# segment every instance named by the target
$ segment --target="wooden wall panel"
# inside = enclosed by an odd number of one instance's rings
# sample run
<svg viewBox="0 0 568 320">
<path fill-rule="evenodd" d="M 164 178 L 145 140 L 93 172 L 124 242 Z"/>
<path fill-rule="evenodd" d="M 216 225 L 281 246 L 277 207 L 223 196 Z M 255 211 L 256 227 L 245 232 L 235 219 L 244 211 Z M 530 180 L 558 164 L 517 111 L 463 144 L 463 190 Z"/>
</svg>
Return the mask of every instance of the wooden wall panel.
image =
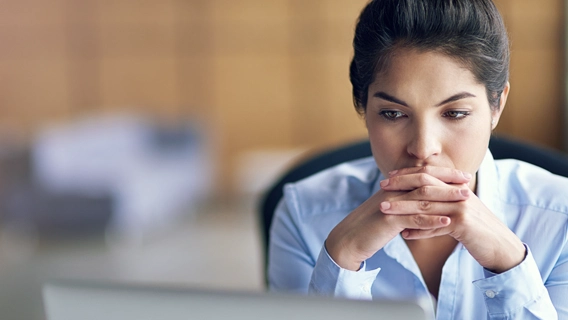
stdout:
<svg viewBox="0 0 568 320">
<path fill-rule="evenodd" d="M 288 40 L 289 34 L 287 28 L 283 27 L 282 22 L 268 21 L 242 21 L 222 20 L 217 22 L 213 26 L 214 41 L 213 46 L 215 51 L 215 55 L 222 56 L 256 55 L 265 56 L 286 54 L 288 47 Z"/>
<path fill-rule="evenodd" d="M 351 91 L 351 87 L 349 79 L 349 72 L 348 67 L 350 60 L 346 59 L 346 55 L 342 54 L 337 54 L 326 58 L 329 68 L 328 76 L 331 80 L 330 87 L 330 92 L 334 92 L 333 99 L 327 107 L 331 117 L 331 125 L 330 136 L 327 142 L 331 144 L 338 141 L 351 140 L 365 137 L 367 133 L 364 122 L 354 109 Z M 343 66 L 341 69 L 336 66 Z"/>
<path fill-rule="evenodd" d="M 213 27 L 210 23 L 195 21 L 178 21 L 175 27 L 176 45 L 176 54 L 180 57 L 198 57 L 211 58 L 215 53 L 213 34 Z"/>
<path fill-rule="evenodd" d="M 287 20 L 289 4 L 289 0 L 272 0 L 268 2 L 264 0 L 212 0 L 212 19 L 213 23 L 224 21 L 243 22 L 281 22 L 284 26 Z"/>
<path fill-rule="evenodd" d="M 40 59 L 44 60 L 64 58 L 66 53 L 66 40 L 65 27 L 62 23 L 58 25 L 34 26 L 28 26 L 24 27 L 11 25 L 0 27 L 0 59 L 5 60 L 35 60 Z"/>
<path fill-rule="evenodd" d="M 199 22 L 204 23 L 208 23 L 212 18 L 212 13 L 213 7 L 216 2 L 209 0 L 174 0 L 176 20 L 179 23 L 195 23 Z"/>
<path fill-rule="evenodd" d="M 97 22 L 98 12 L 98 2 L 92 1 L 77 1 L 67 0 L 64 12 L 65 34 L 66 38 L 67 80 L 69 96 L 69 117 L 74 118 L 95 113 L 99 110 L 102 105 L 100 79 L 101 72 L 100 47 L 101 31 Z"/>
<path fill-rule="evenodd" d="M 179 2 L 175 0 L 83 0 L 90 2 L 96 2 L 98 7 L 98 20 L 101 25 L 131 24 L 132 25 L 170 25 L 175 21 L 177 6 Z"/>
<path fill-rule="evenodd" d="M 341 20 L 347 21 L 355 26 L 355 22 L 360 12 L 368 1 L 369 0 L 352 0 L 347 3 L 343 0 L 324 0 L 325 6 L 325 15 L 328 19 L 336 21 Z M 318 0 L 311 0 L 316 1 Z"/>
<path fill-rule="evenodd" d="M 516 137 L 520 139 L 560 149 L 562 145 L 562 111 L 564 104 L 564 32 L 564 0 L 544 0 L 540 1 L 520 0 L 499 0 L 495 2 L 503 13 L 511 41 L 511 92 L 502 120 L 496 130 L 500 133 Z"/>
<path fill-rule="evenodd" d="M 177 89 L 179 98 L 180 114 L 190 116 L 195 115 L 212 117 L 216 114 L 215 99 L 216 86 L 215 71 L 215 63 L 216 59 L 202 55 L 192 56 L 189 55 L 178 58 L 176 67 L 177 79 Z"/>
<path fill-rule="evenodd" d="M 293 61 L 291 65 L 293 74 L 292 97 L 294 105 L 293 140 L 296 145 L 318 146 L 335 144 L 364 137 L 366 132 L 362 129 L 360 120 L 353 107 L 348 76 L 349 63 L 352 56 L 351 42 L 357 14 L 349 18 L 346 14 L 352 11 L 358 12 L 365 1 L 344 2 L 332 0 L 318 1 L 290 1 L 290 19 L 291 35 L 290 50 Z"/>
<path fill-rule="evenodd" d="M 557 66 L 562 64 L 563 55 L 558 51 L 542 49 L 543 50 L 522 50 L 516 51 L 511 60 L 512 67 L 511 74 L 511 94 L 503 116 L 510 118 L 507 134 L 513 135 L 524 140 L 556 147 L 561 146 L 561 118 L 563 102 L 563 80 Z"/>
<path fill-rule="evenodd" d="M 315 146 L 327 142 L 329 137 L 329 132 L 333 129 L 330 127 L 331 121 L 331 116 L 328 108 L 334 97 L 330 90 L 329 66 L 319 53 L 301 53 L 295 52 L 290 61 L 290 70 L 291 74 L 290 83 L 290 107 L 293 121 L 291 125 L 291 139 L 293 144 L 297 146 Z"/>
<path fill-rule="evenodd" d="M 67 60 L 67 80 L 69 99 L 69 118 L 79 117 L 95 113 L 102 107 L 101 85 L 100 81 L 101 69 L 101 61 L 96 58 L 76 58 Z"/>
<path fill-rule="evenodd" d="M 51 25 L 60 24 L 65 20 L 66 14 L 67 0 L 52 0 L 48 1 L 34 0 L 4 0 L 1 2 L 0 19 L 0 26 L 4 27 L 6 25 L 26 27 Z"/>
<path fill-rule="evenodd" d="M 177 64 L 174 58 L 165 56 L 158 58 L 144 58 L 136 57 L 114 58 L 104 58 L 101 62 L 100 76 L 101 98 L 101 108 L 107 110 L 128 108 L 129 109 L 136 108 L 144 113 L 154 111 L 163 115 L 176 116 L 178 105 L 176 68 Z"/>
<path fill-rule="evenodd" d="M 217 91 L 215 95 L 216 117 L 223 133 L 223 147 L 226 151 L 225 158 L 234 161 L 233 156 L 240 151 L 250 148 L 256 148 L 278 146 L 290 146 L 290 125 L 291 119 L 289 110 L 290 102 L 289 76 L 290 72 L 289 61 L 286 55 L 266 57 L 255 56 L 243 57 L 220 57 L 216 59 L 214 68 Z"/>
<path fill-rule="evenodd" d="M 46 119 L 50 121 L 57 121 L 67 118 L 68 110 L 68 90 L 66 69 L 67 65 L 65 60 L 47 60 L 35 59 L 33 60 L 20 60 L 0 61 L 1 74 L 0 79 L 0 104 L 2 113 L 0 122 L 7 120 L 17 126 L 18 134 L 30 134 L 45 123 Z"/>
<path fill-rule="evenodd" d="M 175 34 L 176 38 L 177 76 L 177 89 L 180 107 L 180 114 L 190 117 L 197 115 L 202 117 L 206 115 L 210 120 L 216 114 L 215 103 L 216 82 L 214 69 L 216 57 L 214 33 L 214 25 L 212 21 L 212 1 L 206 0 L 196 0 L 192 1 L 176 0 L 175 4 L 176 8 Z"/>
<path fill-rule="evenodd" d="M 170 58 L 175 57 L 176 41 L 174 30 L 172 25 L 152 24 L 105 24 L 99 28 L 99 53 L 103 58 L 128 58 L 132 57 L 141 58 Z"/>
</svg>

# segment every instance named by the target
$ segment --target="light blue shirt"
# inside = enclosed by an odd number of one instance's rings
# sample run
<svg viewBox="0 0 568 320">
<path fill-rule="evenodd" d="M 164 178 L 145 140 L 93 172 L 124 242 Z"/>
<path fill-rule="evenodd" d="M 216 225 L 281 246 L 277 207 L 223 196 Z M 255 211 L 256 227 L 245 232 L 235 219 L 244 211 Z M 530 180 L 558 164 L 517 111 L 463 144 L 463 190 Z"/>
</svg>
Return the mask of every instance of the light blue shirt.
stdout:
<svg viewBox="0 0 568 320">
<path fill-rule="evenodd" d="M 444 264 L 437 303 L 433 303 L 420 271 L 406 243 L 399 235 L 365 262 L 359 271 L 349 271 L 338 266 L 329 256 L 324 247 L 324 242 L 331 230 L 353 210 L 380 189 L 379 182 L 383 179 L 372 157 L 342 164 L 285 187 L 283 200 L 278 205 L 272 225 L 268 272 L 271 290 L 325 295 L 357 299 L 414 299 L 439 319 L 568 319 L 568 179 L 555 175 L 535 166 L 515 160 L 494 160 L 488 151 L 477 174 L 477 197 L 519 237 L 527 248 L 527 255 L 521 264 L 501 274 L 493 274 L 479 265 L 462 245 L 458 244 Z"/>
</svg>

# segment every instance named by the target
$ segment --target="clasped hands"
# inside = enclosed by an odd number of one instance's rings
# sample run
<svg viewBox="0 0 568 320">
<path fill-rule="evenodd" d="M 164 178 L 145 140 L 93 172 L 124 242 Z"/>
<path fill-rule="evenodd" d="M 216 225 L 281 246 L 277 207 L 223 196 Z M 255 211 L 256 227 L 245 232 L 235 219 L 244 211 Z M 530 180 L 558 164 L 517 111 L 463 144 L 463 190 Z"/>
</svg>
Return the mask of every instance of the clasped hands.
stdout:
<svg viewBox="0 0 568 320">
<path fill-rule="evenodd" d="M 459 170 L 441 167 L 425 166 L 400 169 L 389 173 L 389 178 L 380 182 L 381 189 L 348 215 L 330 232 L 325 245 L 328 252 L 337 264 L 343 268 L 355 271 L 359 269 L 361 262 L 369 258 L 400 233 L 404 239 L 413 240 L 448 235 L 462 243 L 472 256 L 483 267 L 495 273 L 502 273 L 514 267 L 523 261 L 527 250 L 518 237 L 485 206 L 469 187 L 473 175 Z"/>
</svg>

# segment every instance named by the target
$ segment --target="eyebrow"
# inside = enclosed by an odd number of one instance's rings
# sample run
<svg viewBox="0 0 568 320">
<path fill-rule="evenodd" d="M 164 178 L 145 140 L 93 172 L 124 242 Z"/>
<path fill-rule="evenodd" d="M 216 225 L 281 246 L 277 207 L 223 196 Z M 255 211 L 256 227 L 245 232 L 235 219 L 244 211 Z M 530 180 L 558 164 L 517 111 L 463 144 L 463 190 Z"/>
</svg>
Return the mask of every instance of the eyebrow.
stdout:
<svg viewBox="0 0 568 320">
<path fill-rule="evenodd" d="M 476 96 L 468 92 L 461 92 L 450 97 L 437 104 L 436 107 L 437 107 L 453 102 L 463 99 L 472 97 L 476 97 Z M 373 95 L 373 96 L 387 101 L 402 105 L 408 107 L 407 103 L 403 101 L 384 92 L 378 92 Z"/>
<path fill-rule="evenodd" d="M 408 107 L 407 103 L 392 96 L 384 92 L 376 92 L 373 96 L 387 101 L 402 105 Z"/>
<path fill-rule="evenodd" d="M 437 107 L 453 102 L 463 99 L 472 97 L 476 97 L 476 96 L 468 92 L 462 92 L 452 96 L 438 104 L 435 106 Z"/>
</svg>

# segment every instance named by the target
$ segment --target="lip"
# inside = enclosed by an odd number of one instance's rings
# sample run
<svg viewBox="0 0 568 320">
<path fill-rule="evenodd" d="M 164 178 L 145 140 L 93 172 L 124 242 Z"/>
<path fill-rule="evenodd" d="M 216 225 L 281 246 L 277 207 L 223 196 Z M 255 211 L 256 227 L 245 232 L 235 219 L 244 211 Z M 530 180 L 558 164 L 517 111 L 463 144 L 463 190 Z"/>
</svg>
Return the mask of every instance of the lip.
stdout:
<svg viewBox="0 0 568 320">
<path fill-rule="evenodd" d="M 438 165 L 434 165 L 430 163 L 413 163 L 415 164 L 410 164 L 406 166 L 400 168 L 398 169 L 406 168 L 421 167 L 432 166 L 436 166 Z"/>
<path fill-rule="evenodd" d="M 426 163 L 417 163 L 404 166 L 399 166 L 394 170 L 398 170 L 406 168 L 423 167 L 428 167 L 426 166 L 433 167 L 452 168 L 452 169 L 455 167 L 441 164 L 436 164 L 430 163 L 424 162 Z"/>
</svg>

